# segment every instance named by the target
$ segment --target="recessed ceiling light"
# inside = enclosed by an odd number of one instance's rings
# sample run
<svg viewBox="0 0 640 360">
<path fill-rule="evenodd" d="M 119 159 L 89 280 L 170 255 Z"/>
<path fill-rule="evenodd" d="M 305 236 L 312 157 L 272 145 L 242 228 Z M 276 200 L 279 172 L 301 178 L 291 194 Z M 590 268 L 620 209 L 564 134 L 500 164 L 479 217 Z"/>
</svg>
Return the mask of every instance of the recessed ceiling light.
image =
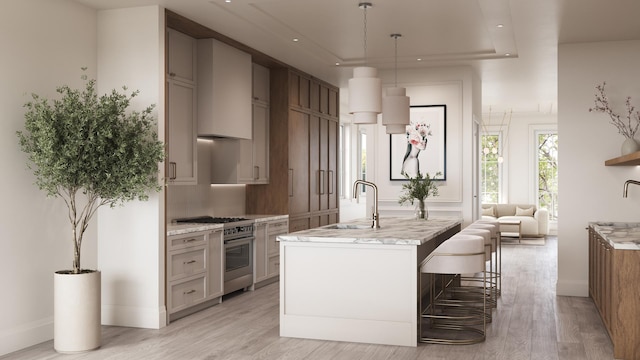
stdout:
<svg viewBox="0 0 640 360">
<path fill-rule="evenodd" d="M 502 28 L 505 26 L 503 24 L 499 24 L 495 26 L 498 28 Z"/>
<path fill-rule="evenodd" d="M 505 53 L 506 58 L 507 57 L 511 56 L 511 54 L 509 53 Z"/>
<path fill-rule="evenodd" d="M 294 43 L 295 42 L 298 42 L 300 40 L 297 38 L 293 38 Z"/>
<path fill-rule="evenodd" d="M 225 0 L 226 3 L 231 3 L 232 0 Z"/>
<path fill-rule="evenodd" d="M 422 61 L 422 58 L 417 58 L 417 61 Z"/>
<path fill-rule="evenodd" d="M 338 62 L 336 62 L 335 65 L 338 66 L 341 64 Z"/>
</svg>

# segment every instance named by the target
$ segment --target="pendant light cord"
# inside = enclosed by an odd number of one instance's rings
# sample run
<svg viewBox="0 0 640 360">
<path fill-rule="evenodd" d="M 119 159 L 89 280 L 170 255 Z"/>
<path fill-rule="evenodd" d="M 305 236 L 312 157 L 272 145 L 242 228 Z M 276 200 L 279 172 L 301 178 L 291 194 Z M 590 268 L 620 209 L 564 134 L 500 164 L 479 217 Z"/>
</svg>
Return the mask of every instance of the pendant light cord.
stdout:
<svg viewBox="0 0 640 360">
<path fill-rule="evenodd" d="M 367 58 L 367 8 L 371 5 L 367 3 L 363 3 L 364 12 L 364 16 L 363 18 L 364 20 L 363 29 L 364 42 L 363 40 L 364 48 L 364 59 L 365 67 L 368 63 Z"/>
</svg>

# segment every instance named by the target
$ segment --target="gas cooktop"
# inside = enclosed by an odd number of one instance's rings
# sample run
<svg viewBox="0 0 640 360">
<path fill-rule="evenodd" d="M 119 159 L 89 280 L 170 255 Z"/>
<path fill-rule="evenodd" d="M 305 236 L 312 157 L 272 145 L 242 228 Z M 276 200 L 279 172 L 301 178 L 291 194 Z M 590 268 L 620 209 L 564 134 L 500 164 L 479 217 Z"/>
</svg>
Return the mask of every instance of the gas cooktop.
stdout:
<svg viewBox="0 0 640 360">
<path fill-rule="evenodd" d="M 177 219 L 174 221 L 179 224 L 190 223 L 229 223 L 245 221 L 249 220 L 249 219 L 237 217 L 221 217 L 201 216 L 196 217 Z"/>
</svg>

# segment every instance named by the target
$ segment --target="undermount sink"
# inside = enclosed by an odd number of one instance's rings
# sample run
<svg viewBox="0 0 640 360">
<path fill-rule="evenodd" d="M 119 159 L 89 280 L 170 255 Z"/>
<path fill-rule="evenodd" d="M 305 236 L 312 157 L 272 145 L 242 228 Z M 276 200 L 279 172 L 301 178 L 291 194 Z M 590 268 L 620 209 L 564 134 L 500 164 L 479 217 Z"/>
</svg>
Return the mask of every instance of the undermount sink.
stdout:
<svg viewBox="0 0 640 360">
<path fill-rule="evenodd" d="M 369 225 L 365 225 L 347 224 L 335 224 L 324 227 L 324 229 L 330 229 L 334 230 L 340 229 L 344 230 L 349 229 L 369 229 L 373 228 Z"/>
</svg>

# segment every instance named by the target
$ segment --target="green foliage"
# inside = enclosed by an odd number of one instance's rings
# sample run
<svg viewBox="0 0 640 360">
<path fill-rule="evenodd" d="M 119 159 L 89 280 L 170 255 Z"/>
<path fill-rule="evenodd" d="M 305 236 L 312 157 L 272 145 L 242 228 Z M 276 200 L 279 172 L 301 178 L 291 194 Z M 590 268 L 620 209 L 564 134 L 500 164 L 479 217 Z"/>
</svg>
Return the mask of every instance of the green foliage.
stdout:
<svg viewBox="0 0 640 360">
<path fill-rule="evenodd" d="M 481 174 L 481 198 L 483 203 L 499 203 L 500 181 L 500 164 L 498 160 L 499 155 L 497 150 L 500 148 L 499 137 L 497 134 L 481 135 L 481 164 L 480 168 Z M 485 154 L 484 149 L 490 150 Z"/>
<path fill-rule="evenodd" d="M 126 112 L 131 100 L 138 95 L 137 90 L 129 95 L 115 91 L 98 97 L 95 87 L 95 80 L 88 80 L 84 90 L 72 89 L 67 85 L 56 88 L 61 99 L 48 100 L 33 93 L 33 99 L 25 104 L 25 131 L 17 131 L 21 150 L 28 154 L 29 164 L 36 178 L 36 185 L 52 197 L 61 196 L 68 207 L 74 242 L 74 272 L 80 272 L 80 249 L 83 235 L 91 218 L 101 205 L 115 206 L 134 199 L 148 200 L 148 191 L 161 189 L 158 183 L 158 163 L 164 160 L 164 149 L 154 129 L 155 122 L 152 114 L 153 104 L 140 112 Z M 86 205 L 79 207 L 78 196 L 86 196 Z"/>
<path fill-rule="evenodd" d="M 540 207 L 548 208 L 551 220 L 557 220 L 558 214 L 558 137 L 557 133 L 540 133 L 538 137 L 538 200 Z"/>
<path fill-rule="evenodd" d="M 403 174 L 408 181 L 409 182 L 402 185 L 402 193 L 398 201 L 400 205 L 406 202 L 410 202 L 413 206 L 414 200 L 426 200 L 427 197 L 432 196 L 438 196 L 438 187 L 432 177 L 427 173 L 423 176 L 419 171 L 416 176 L 417 177 L 412 178 L 405 173 Z M 433 178 L 440 176 L 442 172 L 437 172 Z"/>
</svg>

